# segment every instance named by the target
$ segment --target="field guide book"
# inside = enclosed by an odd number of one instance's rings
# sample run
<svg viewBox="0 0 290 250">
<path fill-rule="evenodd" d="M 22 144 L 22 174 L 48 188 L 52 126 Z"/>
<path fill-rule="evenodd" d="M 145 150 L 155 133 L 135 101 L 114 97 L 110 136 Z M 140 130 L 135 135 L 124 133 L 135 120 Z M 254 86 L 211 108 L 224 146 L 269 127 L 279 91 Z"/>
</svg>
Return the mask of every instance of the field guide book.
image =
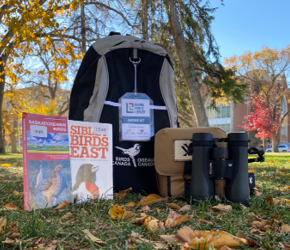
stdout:
<svg viewBox="0 0 290 250">
<path fill-rule="evenodd" d="M 67 119 L 66 117 L 47 116 L 25 113 L 23 113 L 22 118 L 23 167 L 24 193 L 24 209 L 29 210 L 54 206 L 65 200 L 73 202 L 71 172 L 69 150 L 69 137 Z"/>
<path fill-rule="evenodd" d="M 70 153 L 71 167 L 72 189 L 75 202 L 81 202 L 99 197 L 110 199 L 113 199 L 113 181 L 112 158 L 112 125 L 110 124 L 76 121 L 69 120 L 68 123 L 69 131 Z"/>
</svg>

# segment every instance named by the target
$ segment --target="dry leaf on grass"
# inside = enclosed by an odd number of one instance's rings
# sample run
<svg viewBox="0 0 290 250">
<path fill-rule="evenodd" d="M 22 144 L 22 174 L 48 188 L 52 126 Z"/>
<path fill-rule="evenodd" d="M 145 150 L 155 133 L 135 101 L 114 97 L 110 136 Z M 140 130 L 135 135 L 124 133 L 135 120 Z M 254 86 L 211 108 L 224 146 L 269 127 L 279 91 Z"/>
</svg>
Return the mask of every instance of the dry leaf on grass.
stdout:
<svg viewBox="0 0 290 250">
<path fill-rule="evenodd" d="M 195 219 L 200 223 L 198 224 L 207 225 L 213 225 L 213 222 L 209 221 L 202 219 L 204 220 L 199 219 Z"/>
<path fill-rule="evenodd" d="M 182 223 L 183 222 L 187 221 L 189 219 L 188 214 L 184 215 L 181 215 L 172 210 L 170 210 L 170 212 L 166 220 L 165 224 L 165 228 L 171 228 L 176 226 Z"/>
<path fill-rule="evenodd" d="M 18 210 L 19 209 L 16 205 L 12 203 L 7 203 L 9 204 L 4 205 L 2 209 L 0 210 Z"/>
<path fill-rule="evenodd" d="M 20 238 L 20 233 L 18 232 L 13 232 L 11 235 L 11 232 L 7 232 L 9 233 L 6 233 L 6 235 L 8 238 L 13 239 Z"/>
<path fill-rule="evenodd" d="M 276 188 L 281 191 L 285 191 L 290 189 L 290 186 L 288 185 L 285 186 L 281 188 Z"/>
<path fill-rule="evenodd" d="M 142 225 L 143 225 L 145 220 L 148 216 L 146 215 L 147 216 L 143 216 L 139 218 L 136 218 L 133 223 L 135 224 Z"/>
<path fill-rule="evenodd" d="M 185 226 L 179 230 L 178 231 L 176 235 L 176 239 L 177 238 L 186 242 L 187 242 L 190 247 L 201 249 L 209 249 L 211 245 L 212 247 L 219 248 L 225 246 L 230 247 L 239 246 L 243 244 L 243 239 L 234 236 L 226 232 L 222 231 L 217 231 L 213 230 L 209 231 L 194 231 L 190 228 L 187 226 Z"/>
<path fill-rule="evenodd" d="M 138 205 L 137 204 L 133 202 L 130 202 L 125 205 L 125 206 L 129 208 L 134 208 Z"/>
<path fill-rule="evenodd" d="M 285 225 L 282 225 L 280 230 L 281 232 L 285 232 L 289 233 L 290 231 L 290 226 L 287 224 L 283 224 Z"/>
<path fill-rule="evenodd" d="M 179 250 L 190 250 L 190 248 L 188 244 L 189 243 L 185 243 L 181 249 Z"/>
<path fill-rule="evenodd" d="M 55 240 L 54 240 L 48 244 L 46 243 L 45 242 L 44 238 L 41 238 L 35 242 L 35 246 L 36 245 L 33 249 L 38 249 L 53 250 L 57 249 L 57 242 L 59 241 Z"/>
<path fill-rule="evenodd" d="M 4 229 L 7 224 L 7 219 L 2 217 L 0 217 L 0 232 L 4 230 Z"/>
<path fill-rule="evenodd" d="M 2 174 L 0 174 L 0 178 L 4 178 L 4 175 Z"/>
<path fill-rule="evenodd" d="M 159 209 L 158 207 L 156 210 L 158 214 L 160 214 L 164 212 L 164 211 Z"/>
<path fill-rule="evenodd" d="M 219 205 L 211 207 L 210 210 L 210 211 L 215 212 L 220 212 L 218 211 L 223 212 L 227 212 L 231 210 L 232 210 L 232 206 L 230 205 L 225 205 L 219 204 Z"/>
<path fill-rule="evenodd" d="M 142 206 L 149 206 L 155 203 L 157 203 L 161 201 L 162 201 L 162 197 L 158 195 L 155 194 L 151 194 L 147 196 L 141 199 L 142 200 L 138 203 Z"/>
<path fill-rule="evenodd" d="M 23 192 L 19 192 L 15 190 L 12 192 L 13 195 L 18 196 L 23 196 Z"/>
<path fill-rule="evenodd" d="M 113 197 L 114 200 L 118 199 L 121 200 L 125 198 L 125 196 L 126 198 L 128 194 L 131 190 L 132 192 L 132 187 L 129 188 L 125 190 L 119 191 L 119 192 L 114 194 Z"/>
<path fill-rule="evenodd" d="M 182 212 L 190 210 L 191 206 L 189 205 L 185 205 L 178 210 L 179 213 Z"/>
<path fill-rule="evenodd" d="M 153 232 L 159 229 L 164 230 L 165 230 L 165 229 L 164 225 L 162 221 L 159 221 L 155 218 L 151 216 L 147 216 L 149 217 L 146 217 L 144 221 L 143 226 L 145 226 L 148 230 Z"/>
<path fill-rule="evenodd" d="M 54 209 L 54 210 L 58 210 L 64 208 L 68 205 L 72 205 L 72 202 L 68 201 L 63 201 L 57 205 Z"/>
<path fill-rule="evenodd" d="M 264 229 L 268 224 L 268 222 L 266 221 L 260 221 L 262 222 L 258 221 L 253 221 L 250 223 L 253 228 L 258 229 Z"/>
<path fill-rule="evenodd" d="M 166 203 L 167 206 L 173 209 L 179 210 L 181 208 L 178 204 L 174 203 Z"/>
<path fill-rule="evenodd" d="M 230 248 L 227 246 L 223 246 L 218 250 L 232 250 L 232 248 Z"/>
<path fill-rule="evenodd" d="M 243 244 L 248 246 L 251 247 L 260 247 L 255 241 L 248 237 L 242 234 L 238 233 L 236 236 L 241 239 L 243 239 L 246 241 L 244 242 L 243 243 Z"/>
<path fill-rule="evenodd" d="M 263 193 L 256 190 L 255 189 L 254 193 L 256 197 L 258 197 L 262 195 Z"/>
<path fill-rule="evenodd" d="M 62 215 L 62 218 L 70 218 L 74 217 L 74 214 L 70 212 L 66 213 L 63 217 Z"/>
<path fill-rule="evenodd" d="M 275 205 L 273 204 L 278 205 L 280 202 L 281 204 L 281 201 L 277 199 L 272 197 L 273 196 L 269 196 L 266 198 L 266 202 L 270 205 Z"/>
<path fill-rule="evenodd" d="M 290 199 L 283 199 L 281 200 L 283 204 L 284 202 L 285 204 L 290 203 Z"/>
<path fill-rule="evenodd" d="M 182 241 L 179 239 L 174 235 L 160 235 L 159 237 L 166 242 L 168 242 L 170 244 L 175 245 L 179 245 L 183 244 L 184 241 Z"/>
<path fill-rule="evenodd" d="M 282 248 L 284 250 L 290 250 L 290 245 L 287 245 L 283 243 L 279 243 L 279 244 Z"/>
<path fill-rule="evenodd" d="M 86 229 L 82 231 L 85 233 L 85 238 L 88 239 L 89 239 L 98 244 L 105 244 L 105 242 L 104 242 L 100 239 L 96 237 L 92 234 L 90 233 L 88 229 Z"/>
<path fill-rule="evenodd" d="M 17 244 L 21 241 L 18 239 L 13 239 L 7 238 L 3 241 L 1 241 L 1 243 L 6 244 Z"/>
<path fill-rule="evenodd" d="M 134 214 L 130 211 L 126 211 L 124 207 L 122 206 L 115 206 L 115 205 L 109 210 L 108 214 L 110 214 L 112 218 L 120 220 L 122 219 L 125 220 L 130 218 L 134 216 Z"/>
</svg>

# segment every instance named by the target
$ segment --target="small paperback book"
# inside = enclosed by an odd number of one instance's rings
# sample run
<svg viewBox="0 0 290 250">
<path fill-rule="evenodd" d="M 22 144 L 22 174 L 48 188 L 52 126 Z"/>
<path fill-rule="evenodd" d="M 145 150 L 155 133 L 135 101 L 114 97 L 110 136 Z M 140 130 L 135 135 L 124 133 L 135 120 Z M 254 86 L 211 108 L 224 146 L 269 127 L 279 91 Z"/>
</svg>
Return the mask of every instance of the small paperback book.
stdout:
<svg viewBox="0 0 290 250">
<path fill-rule="evenodd" d="M 24 209 L 29 210 L 54 206 L 63 201 L 69 201 L 73 202 L 72 187 L 71 173 L 69 151 L 69 142 L 67 121 L 67 117 L 61 117 L 47 116 L 25 113 L 22 114 L 22 131 L 23 153 L 23 166 L 24 172 L 23 176 L 24 184 Z"/>
<path fill-rule="evenodd" d="M 110 124 L 76 121 L 68 120 L 69 131 L 70 151 L 72 184 L 74 200 L 76 202 L 81 202 L 94 199 L 98 197 L 103 198 L 112 199 L 113 195 L 113 185 L 112 162 L 112 125 Z"/>
</svg>

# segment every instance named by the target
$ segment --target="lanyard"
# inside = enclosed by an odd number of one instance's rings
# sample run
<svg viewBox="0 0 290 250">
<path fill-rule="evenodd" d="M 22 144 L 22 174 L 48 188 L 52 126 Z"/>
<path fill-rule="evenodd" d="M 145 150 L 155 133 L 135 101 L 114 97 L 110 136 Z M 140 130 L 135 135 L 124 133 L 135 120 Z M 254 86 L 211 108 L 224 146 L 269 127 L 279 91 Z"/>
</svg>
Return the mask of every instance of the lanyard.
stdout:
<svg viewBox="0 0 290 250">
<path fill-rule="evenodd" d="M 138 55 L 137 50 L 135 47 L 133 50 L 133 58 L 129 57 L 130 62 L 133 64 L 134 68 L 134 95 L 136 99 L 137 95 L 137 91 L 138 93 L 137 86 L 137 67 L 140 62 L 141 62 L 141 58 L 138 58 Z"/>
</svg>

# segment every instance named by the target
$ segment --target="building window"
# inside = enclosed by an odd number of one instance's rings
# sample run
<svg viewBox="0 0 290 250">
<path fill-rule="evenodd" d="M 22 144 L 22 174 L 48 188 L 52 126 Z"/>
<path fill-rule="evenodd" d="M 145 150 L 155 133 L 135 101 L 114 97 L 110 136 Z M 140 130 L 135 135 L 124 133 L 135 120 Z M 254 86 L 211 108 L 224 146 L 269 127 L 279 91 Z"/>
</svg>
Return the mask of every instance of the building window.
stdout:
<svg viewBox="0 0 290 250">
<path fill-rule="evenodd" d="M 217 108 L 216 109 L 208 108 L 207 110 L 207 114 L 209 119 L 209 123 L 211 127 L 218 127 L 226 131 L 226 132 L 230 132 L 231 130 L 231 106 L 230 104 L 228 105 L 223 105 L 217 106 Z"/>
</svg>

